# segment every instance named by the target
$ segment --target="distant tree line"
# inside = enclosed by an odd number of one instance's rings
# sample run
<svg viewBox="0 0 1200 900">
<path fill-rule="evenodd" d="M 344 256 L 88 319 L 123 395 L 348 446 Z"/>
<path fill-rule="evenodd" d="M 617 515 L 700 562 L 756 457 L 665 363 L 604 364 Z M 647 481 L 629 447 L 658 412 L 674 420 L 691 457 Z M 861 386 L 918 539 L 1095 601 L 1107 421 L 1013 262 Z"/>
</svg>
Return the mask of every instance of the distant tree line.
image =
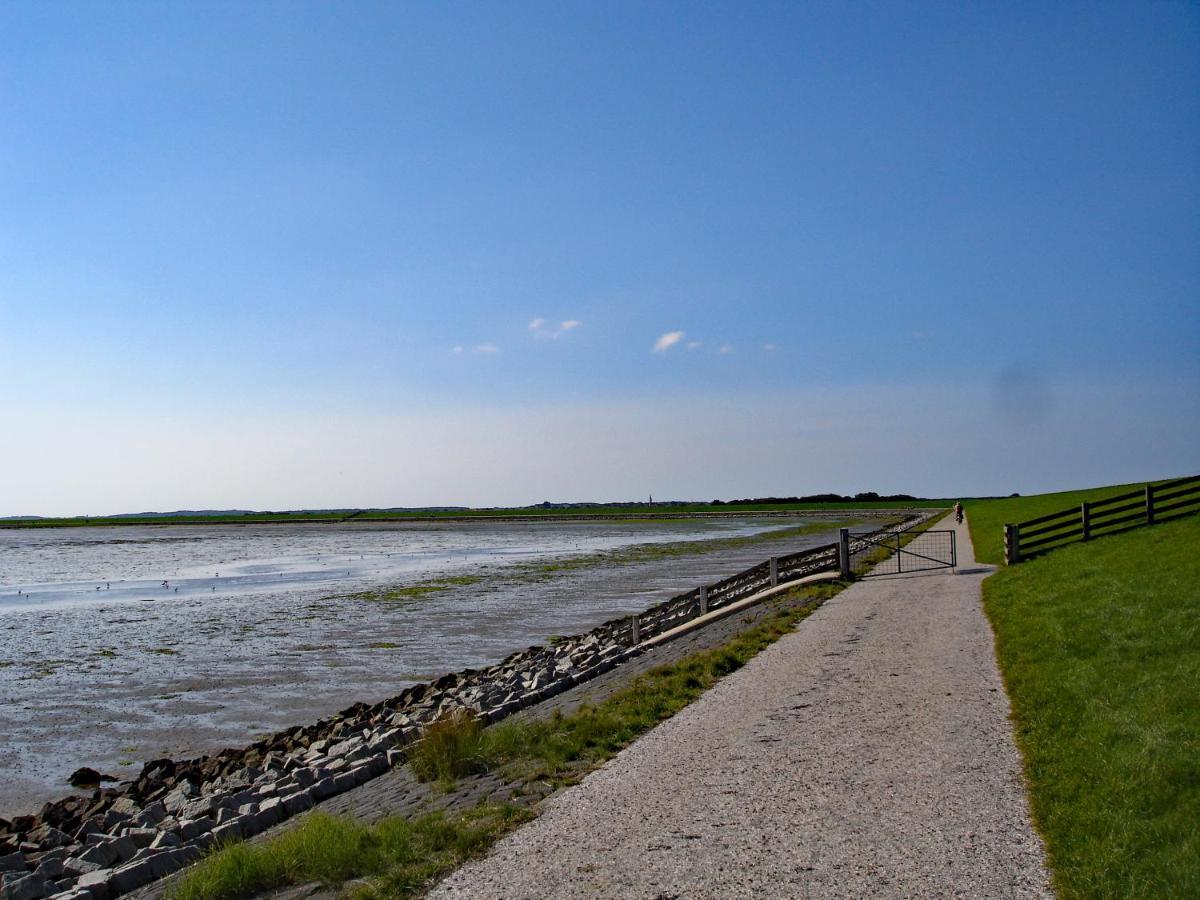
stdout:
<svg viewBox="0 0 1200 900">
<path fill-rule="evenodd" d="M 915 501 L 927 499 L 905 494 L 881 495 L 876 492 L 861 492 L 852 496 L 829 493 L 803 496 L 747 498 L 726 501 L 713 499 L 712 505 L 756 505 L 779 504 L 812 503 L 880 502 L 894 502 Z"/>
</svg>

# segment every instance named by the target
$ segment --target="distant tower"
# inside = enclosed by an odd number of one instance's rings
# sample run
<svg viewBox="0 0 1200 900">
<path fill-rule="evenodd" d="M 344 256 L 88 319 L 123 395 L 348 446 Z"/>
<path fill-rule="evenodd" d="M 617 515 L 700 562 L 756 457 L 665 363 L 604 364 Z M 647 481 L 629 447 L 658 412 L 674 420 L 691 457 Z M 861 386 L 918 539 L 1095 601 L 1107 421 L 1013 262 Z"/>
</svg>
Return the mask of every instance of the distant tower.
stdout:
<svg viewBox="0 0 1200 900">
<path fill-rule="evenodd" d="M 650 495 L 649 496 L 649 504 L 651 504 L 652 505 L 654 501 L 653 500 L 652 494 Z"/>
</svg>

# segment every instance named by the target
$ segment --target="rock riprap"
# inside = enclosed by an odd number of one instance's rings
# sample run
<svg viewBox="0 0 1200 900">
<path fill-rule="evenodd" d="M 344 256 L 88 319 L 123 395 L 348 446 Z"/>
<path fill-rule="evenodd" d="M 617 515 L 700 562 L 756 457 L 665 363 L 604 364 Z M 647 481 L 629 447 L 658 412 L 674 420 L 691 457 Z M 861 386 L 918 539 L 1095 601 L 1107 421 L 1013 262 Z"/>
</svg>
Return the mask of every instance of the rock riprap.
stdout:
<svg viewBox="0 0 1200 900">
<path fill-rule="evenodd" d="M 724 607 L 775 582 L 782 583 L 836 566 L 836 548 L 831 545 L 779 558 L 715 584 L 672 598 L 636 616 L 612 620 L 588 632 L 514 653 L 494 666 L 449 674 L 409 688 L 373 706 L 361 702 L 315 724 L 287 729 L 244 747 L 189 760 L 160 759 L 147 762 L 134 780 L 46 804 L 38 814 L 0 820 L 0 900 L 39 900 L 52 896 L 72 900 L 105 900 L 126 893 L 194 862 L 216 842 L 249 837 L 332 796 L 362 784 L 402 762 L 425 726 L 455 711 L 468 711 L 489 724 L 603 673 L 639 652 L 638 643 L 686 622 L 705 611 Z M 907 526 L 926 517 L 911 516 Z"/>
</svg>

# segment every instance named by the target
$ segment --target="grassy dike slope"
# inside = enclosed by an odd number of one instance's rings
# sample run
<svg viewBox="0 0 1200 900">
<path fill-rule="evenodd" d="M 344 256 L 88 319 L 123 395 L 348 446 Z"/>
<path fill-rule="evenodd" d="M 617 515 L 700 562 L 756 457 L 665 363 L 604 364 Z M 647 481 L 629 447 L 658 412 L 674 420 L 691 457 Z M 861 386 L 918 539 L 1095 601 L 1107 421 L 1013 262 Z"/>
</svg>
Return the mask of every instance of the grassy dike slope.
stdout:
<svg viewBox="0 0 1200 900">
<path fill-rule="evenodd" d="M 1200 897 L 1200 552 L 1200 515 L 1071 546 L 997 572 L 984 583 L 984 606 L 995 630 L 999 662 L 1012 702 L 1017 735 L 1030 785 L 1034 817 L 1047 843 L 1057 891 L 1063 897 Z M 1132 486 L 1117 486 L 1093 491 L 968 504 L 968 516 L 978 559 L 1002 564 L 1000 525 L 1120 492 Z"/>
</svg>

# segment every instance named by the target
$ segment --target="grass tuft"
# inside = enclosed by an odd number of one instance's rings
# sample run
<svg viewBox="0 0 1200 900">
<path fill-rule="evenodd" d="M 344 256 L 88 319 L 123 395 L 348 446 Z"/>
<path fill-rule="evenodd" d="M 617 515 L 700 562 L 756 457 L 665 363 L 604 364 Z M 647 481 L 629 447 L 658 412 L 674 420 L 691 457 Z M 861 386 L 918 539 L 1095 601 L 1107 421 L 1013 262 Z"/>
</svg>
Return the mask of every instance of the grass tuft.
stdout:
<svg viewBox="0 0 1200 900">
<path fill-rule="evenodd" d="M 423 728 L 421 741 L 415 746 L 409 759 L 414 774 L 422 781 L 439 781 L 450 785 L 459 778 L 485 771 L 486 767 L 481 751 L 483 725 L 474 714 L 466 710 L 456 710 Z"/>
</svg>

